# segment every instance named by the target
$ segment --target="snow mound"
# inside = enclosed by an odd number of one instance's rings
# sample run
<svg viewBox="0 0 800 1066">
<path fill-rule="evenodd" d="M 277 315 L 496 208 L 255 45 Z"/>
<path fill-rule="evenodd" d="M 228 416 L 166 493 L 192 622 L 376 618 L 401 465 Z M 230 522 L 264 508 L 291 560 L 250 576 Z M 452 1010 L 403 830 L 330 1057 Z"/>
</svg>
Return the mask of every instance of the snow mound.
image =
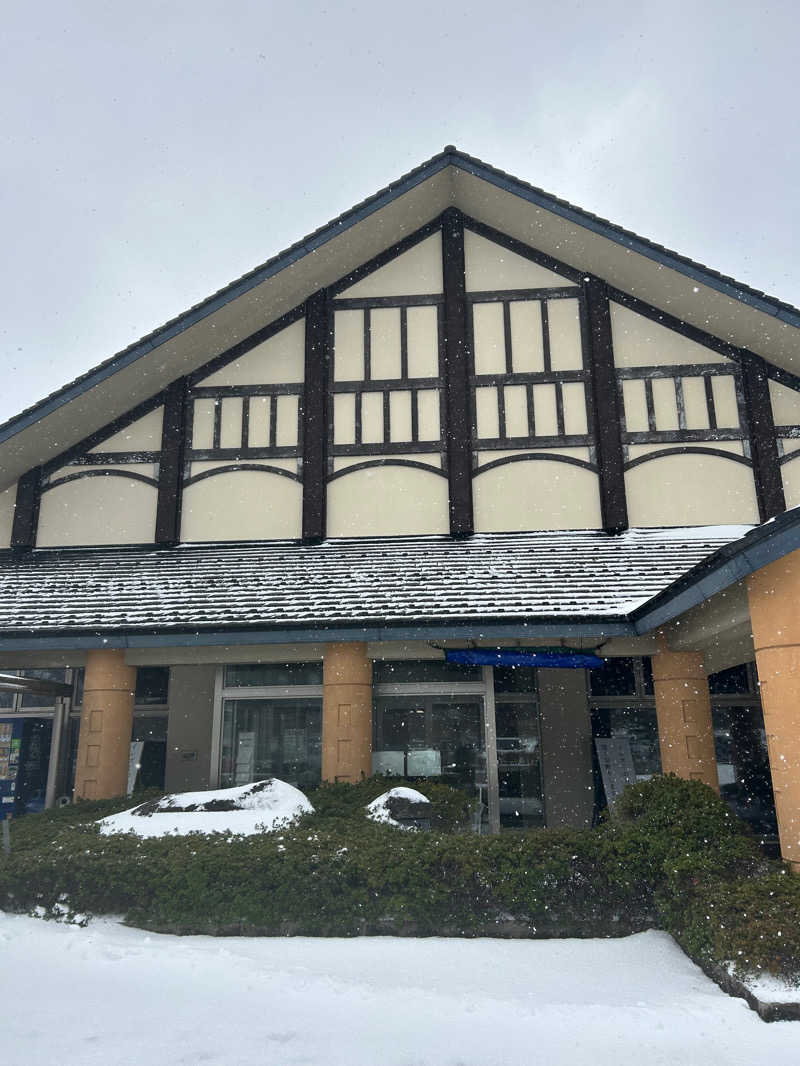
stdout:
<svg viewBox="0 0 800 1066">
<path fill-rule="evenodd" d="M 209 834 L 218 833 L 249 835 L 270 831 L 289 824 L 305 813 L 313 813 L 314 809 L 304 794 L 286 782 L 273 778 L 241 786 L 218 790 L 172 794 L 99 820 L 100 832 L 105 835 L 132 832 L 144 838 L 195 833 Z"/>
<path fill-rule="evenodd" d="M 391 800 L 404 800 L 413 803 L 429 803 L 428 798 L 418 791 L 407 787 L 400 786 L 391 789 L 374 800 L 366 808 L 368 818 L 373 821 L 402 828 L 413 828 L 403 825 L 393 817 L 390 808 Z"/>
</svg>

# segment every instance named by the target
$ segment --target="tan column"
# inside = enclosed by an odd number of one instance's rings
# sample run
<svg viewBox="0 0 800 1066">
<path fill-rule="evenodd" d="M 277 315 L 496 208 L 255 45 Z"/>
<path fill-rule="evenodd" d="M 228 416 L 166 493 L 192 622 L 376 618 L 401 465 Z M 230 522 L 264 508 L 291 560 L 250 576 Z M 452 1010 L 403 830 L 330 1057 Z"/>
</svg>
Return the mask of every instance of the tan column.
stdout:
<svg viewBox="0 0 800 1066">
<path fill-rule="evenodd" d="M 685 779 L 699 780 L 719 791 L 719 787 L 708 681 L 705 673 L 701 654 L 694 652 L 671 652 L 664 647 L 652 660 L 657 717 L 662 769 L 663 773 L 673 773 Z"/>
<path fill-rule="evenodd" d="M 747 583 L 751 622 L 767 740 L 782 857 L 800 874 L 800 551 L 796 551 L 758 571 L 749 578 Z"/>
<path fill-rule="evenodd" d="M 74 794 L 75 799 L 101 799 L 124 795 L 127 790 L 129 758 L 132 729 L 136 669 L 125 664 L 124 652 L 115 650 L 92 650 L 87 653 Z"/>
<path fill-rule="evenodd" d="M 366 654 L 366 643 L 352 643 L 326 644 L 323 667 L 322 770 L 322 780 L 356 782 L 371 774 L 372 738 L 372 664 Z"/>
</svg>

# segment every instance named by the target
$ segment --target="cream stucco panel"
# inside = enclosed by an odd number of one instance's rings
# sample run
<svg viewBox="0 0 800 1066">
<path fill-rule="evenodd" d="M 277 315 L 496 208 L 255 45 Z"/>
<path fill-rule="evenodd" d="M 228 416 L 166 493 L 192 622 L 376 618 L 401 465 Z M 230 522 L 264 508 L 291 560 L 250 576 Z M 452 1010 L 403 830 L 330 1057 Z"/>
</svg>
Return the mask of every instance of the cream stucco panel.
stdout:
<svg viewBox="0 0 800 1066">
<path fill-rule="evenodd" d="M 746 453 L 742 441 L 715 441 L 711 442 L 699 442 L 695 444 L 690 443 L 680 446 L 690 449 L 712 448 L 716 451 L 721 451 L 742 456 Z M 643 455 L 673 449 L 677 446 L 673 443 L 657 443 L 655 444 L 634 444 L 627 446 L 627 459 L 632 460 Z"/>
<path fill-rule="evenodd" d="M 16 500 L 16 495 L 17 485 L 15 483 L 0 493 L 0 548 L 6 548 L 10 547 Z"/>
<path fill-rule="evenodd" d="M 439 440 L 441 436 L 441 425 L 439 391 L 435 389 L 417 391 L 418 437 L 420 441 L 426 442 Z"/>
<path fill-rule="evenodd" d="M 528 437 L 527 387 L 523 385 L 504 386 L 504 393 L 506 433 L 507 437 Z"/>
<path fill-rule="evenodd" d="M 147 451 L 159 451 L 161 447 L 161 441 L 163 417 L 163 407 L 159 407 L 133 422 L 127 427 L 111 436 L 91 450 L 89 454 L 93 453 Z"/>
<path fill-rule="evenodd" d="M 645 384 L 644 380 L 630 379 L 622 382 L 625 428 L 627 432 L 642 432 L 648 430 L 648 419 L 645 389 Z"/>
<path fill-rule="evenodd" d="M 585 529 L 602 527 L 598 478 L 594 472 L 564 462 L 537 459 L 509 463 L 480 472 L 473 478 L 473 499 L 476 532 L 486 532 Z"/>
<path fill-rule="evenodd" d="M 248 446 L 252 448 L 269 446 L 270 422 L 270 398 L 265 396 L 249 397 L 248 440 Z"/>
<path fill-rule="evenodd" d="M 274 467 L 298 474 L 300 463 L 297 458 L 277 458 L 272 457 L 264 459 L 246 459 L 247 466 Z M 213 469 L 223 470 L 231 466 L 231 460 L 204 460 L 191 463 L 189 476 L 193 478 L 198 474 Z"/>
<path fill-rule="evenodd" d="M 225 448 L 242 448 L 242 427 L 243 401 L 241 397 L 225 397 L 221 403 L 220 447 Z"/>
<path fill-rule="evenodd" d="M 493 439 L 499 437 L 499 415 L 497 389 L 489 386 L 476 388 L 475 393 L 477 436 L 481 439 Z"/>
<path fill-rule="evenodd" d="M 550 341 L 551 365 L 554 370 L 564 370 L 581 369 L 583 365 L 579 305 L 577 300 L 569 299 L 559 299 L 547 301 L 548 323 Z"/>
<path fill-rule="evenodd" d="M 556 392 L 556 386 L 552 384 L 534 385 L 532 390 L 534 410 L 535 428 L 537 437 L 558 435 L 558 426 Z"/>
<path fill-rule="evenodd" d="M 327 536 L 332 537 L 444 534 L 449 530 L 448 482 L 439 474 L 405 466 L 384 465 L 354 471 L 329 482 L 327 492 Z"/>
<path fill-rule="evenodd" d="M 610 306 L 614 355 L 615 364 L 619 367 L 681 365 L 731 362 L 723 356 L 712 350 L 690 340 L 682 335 L 619 304 L 611 302 Z"/>
<path fill-rule="evenodd" d="M 383 412 L 384 408 L 384 397 L 382 392 L 364 392 L 361 398 L 362 443 L 382 443 L 384 434 Z"/>
<path fill-rule="evenodd" d="M 355 408 L 356 396 L 352 393 L 336 393 L 333 399 L 334 444 L 355 444 Z"/>
<path fill-rule="evenodd" d="M 410 442 L 412 438 L 411 391 L 403 391 L 391 391 L 390 396 L 390 438 L 392 442 Z"/>
<path fill-rule="evenodd" d="M 519 289 L 561 287 L 572 284 L 568 279 L 483 237 L 467 228 L 465 234 L 466 290 L 474 292 Z"/>
<path fill-rule="evenodd" d="M 503 313 L 503 305 L 498 302 L 473 304 L 473 341 L 475 370 L 475 374 L 504 374 L 506 370 Z"/>
<path fill-rule="evenodd" d="M 211 476 L 184 488 L 181 518 L 181 540 L 187 542 L 260 540 L 296 538 L 301 536 L 302 486 L 298 481 L 274 473 L 240 470 Z"/>
<path fill-rule="evenodd" d="M 679 417 L 677 401 L 677 394 L 674 380 L 667 378 L 656 378 L 651 381 L 656 427 L 657 431 L 670 431 L 679 429 Z"/>
<path fill-rule="evenodd" d="M 706 397 L 705 380 L 699 376 L 681 378 L 687 429 L 708 429 L 710 425 L 708 406 Z"/>
<path fill-rule="evenodd" d="M 774 421 L 777 426 L 794 425 L 800 425 L 800 392 L 771 380 L 769 380 L 769 389 Z"/>
<path fill-rule="evenodd" d="M 40 508 L 36 547 L 129 544 L 150 543 L 154 540 L 157 490 L 155 486 L 125 477 L 109 475 L 100 477 L 83 477 L 57 486 L 43 493 Z"/>
<path fill-rule="evenodd" d="M 277 397 L 276 412 L 276 446 L 281 447 L 292 447 L 298 444 L 299 428 L 299 397 L 295 395 L 281 395 Z"/>
<path fill-rule="evenodd" d="M 483 467 L 500 459 L 530 454 L 562 455 L 578 459 L 588 463 L 591 459 L 589 448 L 584 447 L 566 448 L 554 448 L 550 447 L 537 449 L 529 447 L 523 449 L 495 450 L 479 451 L 475 453 L 477 467 Z"/>
<path fill-rule="evenodd" d="M 735 381 L 733 376 L 724 375 L 712 377 L 711 381 L 716 423 L 718 428 L 735 428 L 739 426 L 739 413 L 735 387 Z"/>
<path fill-rule="evenodd" d="M 304 378 L 305 340 L 305 320 L 301 319 L 294 323 L 199 382 L 203 386 L 245 385 L 283 383 L 302 383 Z"/>
<path fill-rule="evenodd" d="M 786 504 L 787 510 L 800 505 L 800 454 L 798 457 L 782 464 L 781 469 Z"/>
<path fill-rule="evenodd" d="M 582 435 L 588 433 L 587 413 L 584 386 L 582 382 L 567 383 L 562 384 L 562 395 L 564 415 L 564 427 L 567 435 Z"/>
<path fill-rule="evenodd" d="M 541 307 L 541 301 L 512 301 L 510 305 L 510 317 L 512 356 L 512 368 L 515 373 L 542 372 L 544 368 L 544 354 Z"/>
<path fill-rule="evenodd" d="M 442 291 L 443 282 L 441 236 L 438 231 L 407 251 L 371 273 L 360 281 L 337 295 L 342 298 L 438 294 Z"/>
<path fill-rule="evenodd" d="M 408 307 L 407 315 L 408 373 L 410 377 L 437 377 L 439 373 L 438 340 L 438 321 L 437 308 L 432 306 Z"/>
<path fill-rule="evenodd" d="M 334 381 L 354 381 L 363 380 L 365 375 L 364 346 L 364 311 L 351 309 L 336 311 L 334 315 Z"/>
<path fill-rule="evenodd" d="M 370 373 L 373 380 L 400 378 L 401 372 L 401 316 L 399 308 L 375 308 L 370 313 L 370 358 L 371 366 Z"/>
<path fill-rule="evenodd" d="M 625 475 L 629 521 L 631 526 L 651 527 L 666 526 L 688 526 L 735 523 L 758 523 L 759 516 L 752 470 L 743 464 L 718 456 L 688 453 L 667 455 L 647 462 L 627 471 Z"/>
<path fill-rule="evenodd" d="M 213 437 L 216 403 L 214 399 L 202 398 L 194 401 L 193 408 L 192 449 L 209 449 L 213 447 Z"/>
</svg>

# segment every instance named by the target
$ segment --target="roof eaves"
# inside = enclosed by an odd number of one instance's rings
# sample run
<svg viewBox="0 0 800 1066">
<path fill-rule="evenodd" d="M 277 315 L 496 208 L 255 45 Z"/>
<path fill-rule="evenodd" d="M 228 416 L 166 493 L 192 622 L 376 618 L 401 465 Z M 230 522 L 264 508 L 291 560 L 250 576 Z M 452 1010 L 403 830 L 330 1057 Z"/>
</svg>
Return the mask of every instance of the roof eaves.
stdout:
<svg viewBox="0 0 800 1066">
<path fill-rule="evenodd" d="M 750 530 L 745 536 L 722 547 L 697 564 L 661 592 L 630 613 L 629 618 L 638 635 L 648 633 L 746 578 L 759 569 L 800 548 L 800 506 Z"/>
<path fill-rule="evenodd" d="M 795 327 L 800 327 L 800 309 L 691 259 L 570 203 L 467 154 L 457 151 L 452 156 L 453 163 L 469 173 L 594 232 L 705 285 Z"/>
</svg>

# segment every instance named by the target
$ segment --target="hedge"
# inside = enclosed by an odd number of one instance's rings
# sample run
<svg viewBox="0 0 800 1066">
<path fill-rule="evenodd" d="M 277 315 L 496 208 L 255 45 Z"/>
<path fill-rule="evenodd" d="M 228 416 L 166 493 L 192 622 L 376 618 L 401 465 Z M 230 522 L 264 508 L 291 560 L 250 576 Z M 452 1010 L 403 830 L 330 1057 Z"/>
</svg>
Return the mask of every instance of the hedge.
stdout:
<svg viewBox="0 0 800 1066">
<path fill-rule="evenodd" d="M 290 828 L 254 837 L 214 835 L 141 840 L 132 836 L 100 836 L 94 820 L 130 805 L 126 800 L 78 805 L 24 818 L 13 824 L 13 853 L 0 863 L 0 909 L 26 912 L 39 906 L 51 914 L 68 907 L 75 912 L 123 915 L 128 923 L 155 931 L 225 935 L 395 935 L 618 936 L 656 926 L 672 933 L 692 957 L 706 966 L 734 962 L 740 975 L 765 971 L 800 981 L 800 880 L 763 858 L 753 837 L 708 787 L 669 776 L 629 787 L 618 802 L 614 818 L 595 829 L 515 831 L 492 837 L 463 832 L 469 813 L 466 795 L 443 785 L 425 786 L 434 808 L 434 830 L 421 833 L 368 822 L 363 807 L 388 786 L 385 780 L 326 786 L 308 795 L 317 810 Z"/>
</svg>

